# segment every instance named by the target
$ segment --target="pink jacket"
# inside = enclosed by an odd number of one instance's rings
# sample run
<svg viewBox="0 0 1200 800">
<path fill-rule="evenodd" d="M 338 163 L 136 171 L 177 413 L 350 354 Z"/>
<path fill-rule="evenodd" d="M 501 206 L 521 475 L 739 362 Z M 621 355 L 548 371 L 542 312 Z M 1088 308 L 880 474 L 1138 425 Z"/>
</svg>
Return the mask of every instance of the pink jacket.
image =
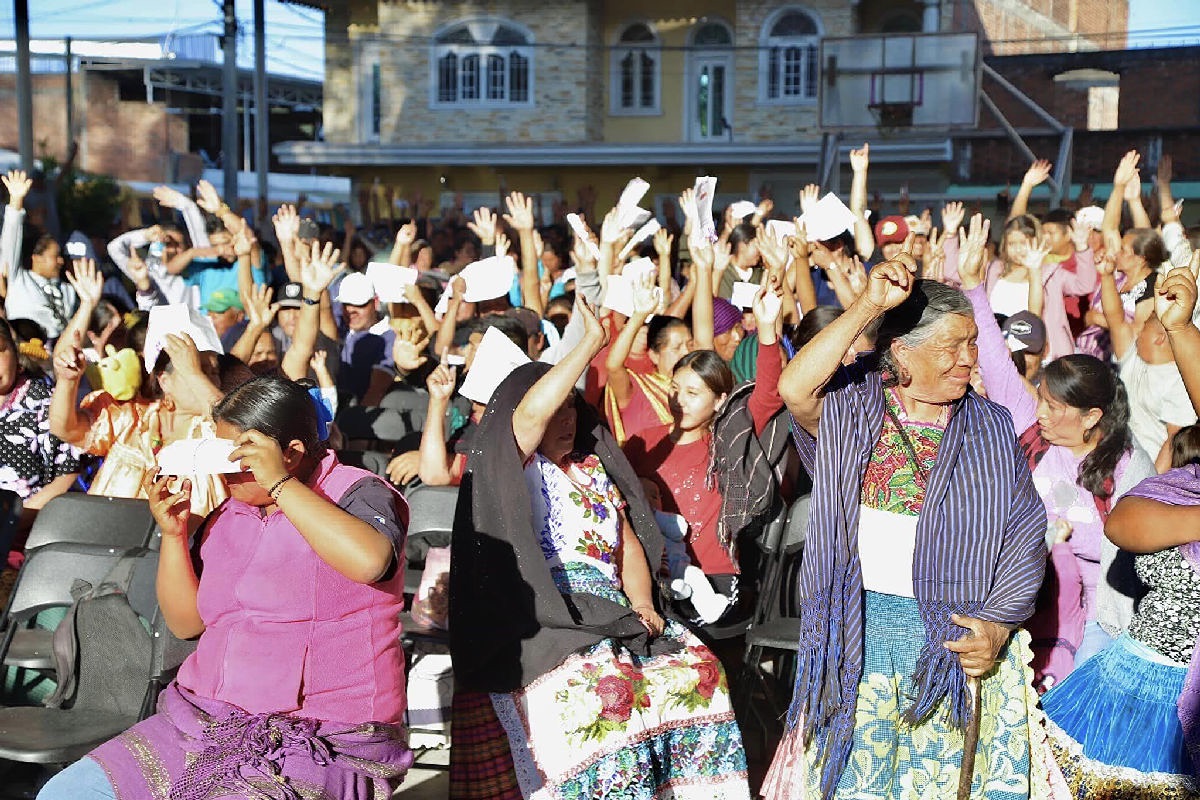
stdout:
<svg viewBox="0 0 1200 800">
<path fill-rule="evenodd" d="M 1090 249 L 1075 252 L 1075 272 L 1063 268 L 1062 264 L 1043 263 L 1044 308 L 1042 317 L 1047 333 L 1047 350 L 1042 359 L 1049 361 L 1075 352 L 1075 342 L 1070 329 L 1065 300 L 1066 295 L 1088 296 L 1099 287 L 1099 276 L 1096 270 L 1093 253 Z M 958 243 L 956 237 L 949 237 L 945 244 L 945 277 L 948 283 L 957 287 L 961 284 L 958 272 Z M 1003 270 L 1003 262 L 998 259 L 990 263 L 987 270 L 986 287 L 989 295 L 999 279 Z"/>
<path fill-rule="evenodd" d="M 403 549 L 399 548 L 397 567 L 392 578 L 372 585 L 356 584 L 325 563 L 281 511 L 264 518 L 258 508 L 230 499 L 215 512 L 201 550 L 203 565 L 197 605 L 206 627 L 196 650 L 181 667 L 177 683 L 202 696 L 221 700 L 253 713 L 280 713 L 341 723 L 402 723 L 406 705 L 404 661 L 399 642 L 404 580 Z M 323 459 L 309 485 L 335 504 L 358 481 L 373 474 L 340 464 L 331 453 Z M 395 494 L 396 510 L 401 526 L 407 527 L 409 508 L 401 495 Z"/>
</svg>

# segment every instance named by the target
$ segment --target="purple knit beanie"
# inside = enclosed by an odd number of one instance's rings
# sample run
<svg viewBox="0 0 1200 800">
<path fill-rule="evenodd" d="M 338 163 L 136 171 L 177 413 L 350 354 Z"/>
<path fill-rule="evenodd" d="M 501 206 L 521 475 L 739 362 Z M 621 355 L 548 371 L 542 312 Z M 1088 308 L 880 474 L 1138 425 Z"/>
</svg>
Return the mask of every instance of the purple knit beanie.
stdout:
<svg viewBox="0 0 1200 800">
<path fill-rule="evenodd" d="M 719 336 L 731 330 L 741 322 L 743 317 L 742 311 L 726 299 L 719 297 L 713 297 L 714 336 Z"/>
</svg>

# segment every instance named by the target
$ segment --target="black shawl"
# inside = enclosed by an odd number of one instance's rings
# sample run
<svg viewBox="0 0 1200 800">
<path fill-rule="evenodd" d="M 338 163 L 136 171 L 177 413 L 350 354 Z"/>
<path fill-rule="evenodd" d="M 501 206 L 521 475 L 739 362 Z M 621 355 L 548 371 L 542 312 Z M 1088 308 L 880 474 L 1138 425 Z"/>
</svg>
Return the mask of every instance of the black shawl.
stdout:
<svg viewBox="0 0 1200 800">
<path fill-rule="evenodd" d="M 509 692 L 522 688 L 560 664 L 570 654 L 611 638 L 638 655 L 669 652 L 679 646 L 664 636 L 652 642 L 635 612 L 607 599 L 587 594 L 562 595 L 554 583 L 533 524 L 530 497 L 512 427 L 515 410 L 526 393 L 549 369 L 549 364 L 533 363 L 519 367 L 496 389 L 476 432 L 460 490 L 454 523 L 450 578 L 450 643 L 457 687 L 468 691 Z M 638 478 L 595 410 L 576 396 L 577 416 L 576 451 L 596 454 L 629 506 L 626 511 L 655 575 L 663 554 L 663 540 Z"/>
</svg>

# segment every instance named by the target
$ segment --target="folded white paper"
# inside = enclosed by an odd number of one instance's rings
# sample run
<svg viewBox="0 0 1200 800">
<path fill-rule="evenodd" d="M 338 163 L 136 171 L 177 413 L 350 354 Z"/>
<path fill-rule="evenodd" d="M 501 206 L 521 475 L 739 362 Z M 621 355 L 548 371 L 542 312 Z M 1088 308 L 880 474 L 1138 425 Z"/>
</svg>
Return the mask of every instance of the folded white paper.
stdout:
<svg viewBox="0 0 1200 800">
<path fill-rule="evenodd" d="M 495 256 L 468 264 L 459 274 L 466 282 L 465 301 L 470 302 L 478 302 L 506 296 L 512 287 L 516 268 L 515 260 L 510 256 Z"/>
<path fill-rule="evenodd" d="M 200 352 L 224 353 L 224 349 L 211 321 L 205 313 L 186 304 L 154 306 L 150 311 L 143 353 L 146 372 L 152 371 L 157 358 L 165 347 L 167 336 L 171 334 L 190 337 Z"/>
<path fill-rule="evenodd" d="M 617 208 L 622 211 L 629 209 L 636 209 L 647 192 L 650 187 L 649 183 L 639 177 L 634 177 L 626 186 L 623 190 L 618 201 Z"/>
<path fill-rule="evenodd" d="M 614 311 L 626 317 L 631 317 L 633 313 L 633 281 L 630 275 L 622 273 L 608 276 L 604 298 L 601 305 Z"/>
<path fill-rule="evenodd" d="M 600 250 L 597 244 L 591 240 L 586 227 L 580 217 L 577 214 L 571 213 L 567 215 L 567 221 L 575 236 L 586 243 L 593 258 L 599 260 L 600 256 Z"/>
<path fill-rule="evenodd" d="M 182 439 L 162 447 L 157 456 L 157 463 L 161 473 L 167 475 L 208 475 L 237 473 L 241 471 L 240 461 L 230 461 L 229 456 L 238 446 L 231 440 L 217 438 Z"/>
<path fill-rule="evenodd" d="M 459 355 L 447 353 L 444 359 L 443 363 L 448 366 L 455 367 L 465 365 L 466 361 L 465 357 Z"/>
<path fill-rule="evenodd" d="M 646 257 L 642 257 L 628 263 L 622 270 L 622 274 L 634 280 L 638 280 L 645 275 L 657 276 L 658 266 L 655 261 Z"/>
<path fill-rule="evenodd" d="M 661 225 L 656 219 L 650 219 L 635 232 L 619 254 L 618 259 L 623 261 L 633 250 L 637 245 L 656 234 L 661 229 Z"/>
<path fill-rule="evenodd" d="M 748 309 L 752 308 L 754 299 L 760 288 L 759 284 L 749 282 L 737 281 L 733 285 L 730 301 L 734 306 L 744 309 Z"/>
<path fill-rule="evenodd" d="M 530 362 L 528 355 L 518 347 L 496 327 L 489 327 L 485 333 L 475 351 L 471 367 L 467 372 L 459 393 L 470 400 L 482 404 L 487 404 L 496 388 L 517 368 Z"/>
<path fill-rule="evenodd" d="M 796 227 L 793 221 L 783 220 L 768 220 L 765 226 L 766 232 L 772 236 L 775 240 L 781 244 L 785 244 L 787 237 L 797 235 Z"/>
<path fill-rule="evenodd" d="M 390 263 L 373 261 L 368 264 L 366 271 L 366 276 L 371 282 L 377 296 L 382 302 L 393 303 L 408 302 L 405 292 L 407 286 L 415 284 L 418 277 L 418 272 L 415 268 L 396 265 Z"/>
<path fill-rule="evenodd" d="M 758 206 L 750 201 L 736 201 L 730 205 L 730 212 L 734 219 L 740 222 L 746 217 L 756 212 Z"/>
<path fill-rule="evenodd" d="M 833 193 L 828 193 L 801 217 L 809 241 L 826 241 L 836 238 L 844 232 L 853 228 L 856 218 L 852 211 Z"/>
<path fill-rule="evenodd" d="M 714 242 L 718 239 L 713 214 L 713 205 L 718 178 L 710 176 L 697 177 L 694 187 L 697 219 L 695 223 L 699 229 L 698 233 L 702 241 Z"/>
</svg>

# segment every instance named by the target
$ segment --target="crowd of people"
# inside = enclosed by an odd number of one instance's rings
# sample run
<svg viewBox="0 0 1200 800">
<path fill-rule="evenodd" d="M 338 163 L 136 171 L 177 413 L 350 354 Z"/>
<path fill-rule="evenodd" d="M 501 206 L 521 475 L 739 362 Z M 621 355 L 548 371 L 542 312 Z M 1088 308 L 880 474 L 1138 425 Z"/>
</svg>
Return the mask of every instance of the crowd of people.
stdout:
<svg viewBox="0 0 1200 800">
<path fill-rule="evenodd" d="M 715 180 L 703 177 L 660 210 L 639 208 L 649 186 L 636 178 L 611 210 L 544 208 L 515 191 L 496 210 L 410 206 L 418 216 L 398 219 L 365 196 L 343 231 L 316 222 L 303 206 L 281 205 L 268 220 L 228 206 L 211 185 L 154 191 L 166 221 L 101 239 L 57 236 L 25 173 L 8 172 L 0 251 L 5 320 L 0 325 L 0 487 L 9 499 L 0 534 L 10 588 L 36 511 L 65 491 L 147 499 L 162 534 L 157 596 L 172 633 L 198 643 L 150 717 L 52 778 L 38 797 L 381 797 L 400 785 L 414 759 L 405 738 L 406 684 L 401 638 L 408 508 L 404 492 L 418 485 L 459 487 L 441 609 L 426 621 L 448 630 L 453 677 L 451 798 L 749 798 L 752 782 L 728 676 L 747 669 L 740 640 L 715 631 L 745 629 L 765 600 L 763 533 L 805 494 L 811 503 L 794 596 L 766 597 L 801 619 L 794 661 L 777 659 L 772 672 L 793 701 L 761 791 L 768 798 L 1179 798 L 1200 796 L 1200 317 L 1200 229 L 1183 228 L 1165 156 L 1146 196 L 1135 151 L 1121 159 L 1103 207 L 1083 201 L 1033 214 L 1031 197 L 1052 166 L 1036 161 L 994 219 L 955 201 L 919 212 L 868 207 L 869 146 L 853 150 L 850 203 L 807 186 L 791 219 L 766 196 L 712 210 Z M 186 471 L 164 469 L 167 448 L 224 446 Z"/>
</svg>

